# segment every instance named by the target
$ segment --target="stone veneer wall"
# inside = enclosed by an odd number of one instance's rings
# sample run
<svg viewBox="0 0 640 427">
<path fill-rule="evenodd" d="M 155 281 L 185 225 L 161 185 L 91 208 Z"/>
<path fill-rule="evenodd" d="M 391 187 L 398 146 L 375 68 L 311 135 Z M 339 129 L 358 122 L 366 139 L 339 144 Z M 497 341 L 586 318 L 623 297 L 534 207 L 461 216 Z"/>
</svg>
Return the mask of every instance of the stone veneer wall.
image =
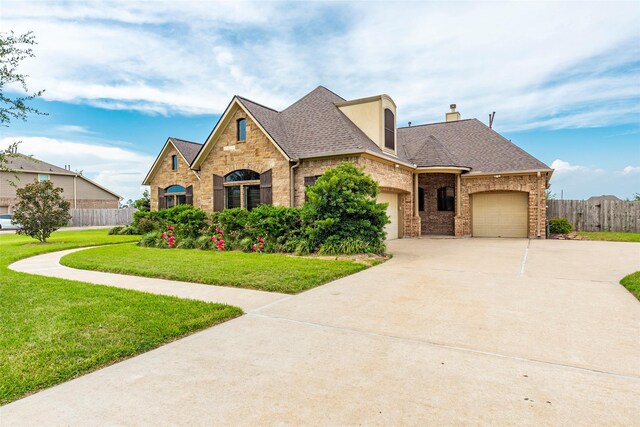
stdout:
<svg viewBox="0 0 640 427">
<path fill-rule="evenodd" d="M 159 168 L 156 172 L 152 179 L 150 187 L 150 204 L 151 210 L 158 210 L 158 188 L 166 188 L 172 185 L 180 185 L 186 187 L 193 185 L 193 206 L 200 207 L 199 186 L 200 182 L 194 172 L 190 170 L 189 165 L 178 152 L 174 146 L 170 144 L 170 148 L 165 156 L 161 161 Z M 173 155 L 177 155 L 178 161 L 178 167 L 177 171 L 172 170 L 172 163 L 171 159 Z"/>
<path fill-rule="evenodd" d="M 545 237 L 546 202 L 545 187 L 545 177 L 538 178 L 534 173 L 530 175 L 503 175 L 498 178 L 492 176 L 472 177 L 462 176 L 461 182 L 460 201 L 461 210 L 460 215 L 456 219 L 456 236 L 470 236 L 472 232 L 471 215 L 471 194 L 490 191 L 520 191 L 529 193 L 529 237 L 537 237 L 537 233 L 540 232 L 541 237 Z"/>
<path fill-rule="evenodd" d="M 424 173 L 419 175 L 418 186 L 424 189 L 424 211 L 418 212 L 421 219 L 421 230 L 422 234 L 438 235 L 454 235 L 454 223 L 455 211 L 438 211 L 437 200 L 437 192 L 440 187 L 452 187 L 455 191 L 456 181 L 456 175 L 445 173 Z"/>
<path fill-rule="evenodd" d="M 259 173 L 272 169 L 272 199 L 274 205 L 290 206 L 290 175 L 289 162 L 284 156 L 268 138 L 253 120 L 251 120 L 241 108 L 237 108 L 232 114 L 229 123 L 220 136 L 215 145 L 202 164 L 200 171 L 200 206 L 204 211 L 213 211 L 213 174 L 224 176 L 236 170 L 243 169 L 249 169 Z M 236 121 L 241 118 L 246 118 L 246 142 L 237 142 L 236 127 Z M 224 148 L 234 146 L 232 150 Z"/>
</svg>

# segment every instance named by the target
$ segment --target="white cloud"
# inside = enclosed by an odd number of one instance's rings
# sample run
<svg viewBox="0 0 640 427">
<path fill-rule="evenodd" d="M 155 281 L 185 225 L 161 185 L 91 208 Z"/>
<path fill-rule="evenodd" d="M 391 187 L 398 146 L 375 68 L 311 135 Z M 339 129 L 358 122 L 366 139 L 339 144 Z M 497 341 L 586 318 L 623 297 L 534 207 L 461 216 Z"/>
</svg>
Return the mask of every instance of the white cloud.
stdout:
<svg viewBox="0 0 640 427">
<path fill-rule="evenodd" d="M 83 126 L 75 125 L 60 125 L 55 127 L 55 130 L 62 132 L 71 133 L 89 134 L 93 134 L 96 132 L 93 132 L 87 128 Z"/>
<path fill-rule="evenodd" d="M 560 174 L 570 172 L 583 171 L 587 171 L 588 169 L 587 167 L 579 165 L 573 165 L 568 162 L 564 161 L 560 159 L 556 159 L 551 163 L 551 168 L 554 169 L 556 174 Z"/>
<path fill-rule="evenodd" d="M 640 56 L 639 31 L 640 8 L 633 2 L 612 4 L 604 2 L 411 2 L 407 3 L 337 2 L 333 3 L 223 2 L 41 2 L 6 2 L 0 24 L 19 33 L 34 29 L 39 45 L 34 48 L 37 57 L 24 64 L 31 89 L 46 88 L 46 99 L 83 103 L 114 109 L 130 109 L 163 114 L 220 113 L 235 93 L 281 109 L 320 83 L 348 98 L 388 92 L 399 105 L 399 121 L 423 122 L 441 120 L 448 105 L 456 101 L 464 117 L 486 118 L 491 111 L 497 111 L 496 125 L 500 131 L 542 127 L 549 128 L 596 126 L 637 122 L 639 68 L 630 66 Z"/>
<path fill-rule="evenodd" d="M 631 165 L 624 167 L 622 173 L 623 175 L 627 175 L 636 174 L 640 173 L 640 166 L 629 166 Z"/>
<path fill-rule="evenodd" d="M 20 141 L 19 152 L 33 156 L 38 159 L 58 166 L 71 165 L 71 169 L 75 171 L 82 171 L 83 175 L 120 195 L 126 200 L 139 198 L 142 192 L 141 183 L 156 157 L 117 147 L 100 145 L 89 143 L 41 137 L 33 137 L 15 136 L 0 138 L 0 149 L 5 148 L 15 141 Z"/>
</svg>

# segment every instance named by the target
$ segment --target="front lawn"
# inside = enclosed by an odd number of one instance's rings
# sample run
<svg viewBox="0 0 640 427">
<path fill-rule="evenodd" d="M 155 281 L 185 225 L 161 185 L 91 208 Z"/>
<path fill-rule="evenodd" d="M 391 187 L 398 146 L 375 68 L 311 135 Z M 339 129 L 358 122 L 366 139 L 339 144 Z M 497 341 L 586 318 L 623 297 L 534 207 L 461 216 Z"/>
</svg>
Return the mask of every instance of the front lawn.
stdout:
<svg viewBox="0 0 640 427">
<path fill-rule="evenodd" d="M 176 339 L 194 331 L 216 324 L 242 314 L 240 309 L 229 306 L 148 294 L 129 290 L 15 272 L 6 268 L 10 263 L 29 256 L 77 247 L 136 241 L 140 236 L 109 236 L 106 229 L 82 231 L 66 231 L 53 233 L 48 244 L 40 244 L 28 237 L 9 234 L 0 234 L 0 404 L 5 404 L 39 390 L 65 381 Z"/>
<path fill-rule="evenodd" d="M 577 232 L 577 235 L 587 238 L 589 240 L 613 241 L 620 242 L 640 242 L 640 233 L 624 232 Z"/>
<path fill-rule="evenodd" d="M 246 288 L 294 294 L 365 269 L 379 261 L 365 263 L 345 260 L 333 260 L 308 258 L 275 254 L 267 254 L 232 252 L 221 252 L 179 249 L 160 249 L 140 247 L 133 245 L 123 245 L 115 247 L 103 247 L 72 253 L 62 258 L 61 263 L 73 268 L 111 272 L 216 285 Z"/>
<path fill-rule="evenodd" d="M 640 271 L 636 272 L 631 274 L 623 278 L 620 283 L 640 301 Z"/>
</svg>

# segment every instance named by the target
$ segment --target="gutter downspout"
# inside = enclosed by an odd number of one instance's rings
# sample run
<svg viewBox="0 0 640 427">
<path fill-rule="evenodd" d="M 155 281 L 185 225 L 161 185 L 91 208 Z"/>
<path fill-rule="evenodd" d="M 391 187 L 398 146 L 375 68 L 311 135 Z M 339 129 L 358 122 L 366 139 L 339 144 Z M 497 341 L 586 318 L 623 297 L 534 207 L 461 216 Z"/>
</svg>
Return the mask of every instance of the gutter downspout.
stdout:
<svg viewBox="0 0 640 427">
<path fill-rule="evenodd" d="M 295 207 L 295 190 L 294 169 L 300 166 L 300 160 L 296 160 L 294 164 L 291 166 L 290 171 L 290 207 Z"/>
<path fill-rule="evenodd" d="M 540 203 L 541 205 L 540 194 L 540 183 L 541 173 L 539 170 L 537 173 L 537 221 L 536 230 L 537 238 L 541 238 L 540 225 L 540 220 L 541 210 Z"/>
</svg>

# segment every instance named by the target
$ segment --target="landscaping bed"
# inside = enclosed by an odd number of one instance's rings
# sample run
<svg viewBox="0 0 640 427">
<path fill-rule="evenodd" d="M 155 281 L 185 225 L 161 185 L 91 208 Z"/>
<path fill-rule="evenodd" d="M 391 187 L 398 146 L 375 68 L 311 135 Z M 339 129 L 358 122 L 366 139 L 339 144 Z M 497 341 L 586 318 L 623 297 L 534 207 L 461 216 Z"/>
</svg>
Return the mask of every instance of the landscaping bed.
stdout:
<svg viewBox="0 0 640 427">
<path fill-rule="evenodd" d="M 355 260 L 341 260 L 259 253 L 247 253 L 235 251 L 206 251 L 194 249 L 170 250 L 127 245 L 95 248 L 69 254 L 61 259 L 61 263 L 69 267 L 166 279 L 294 294 L 360 271 L 381 262 L 385 258 L 360 256 Z"/>
<path fill-rule="evenodd" d="M 46 388 L 156 347 L 190 333 L 235 317 L 243 313 L 238 307 L 181 299 L 98 285 L 15 272 L 6 268 L 9 264 L 23 258 L 43 253 L 79 247 L 138 241 L 139 236 L 107 236 L 107 230 L 55 232 L 46 244 L 33 244 L 33 238 L 11 234 L 0 235 L 0 353 L 0 404 L 5 404 L 41 389 Z"/>
</svg>

